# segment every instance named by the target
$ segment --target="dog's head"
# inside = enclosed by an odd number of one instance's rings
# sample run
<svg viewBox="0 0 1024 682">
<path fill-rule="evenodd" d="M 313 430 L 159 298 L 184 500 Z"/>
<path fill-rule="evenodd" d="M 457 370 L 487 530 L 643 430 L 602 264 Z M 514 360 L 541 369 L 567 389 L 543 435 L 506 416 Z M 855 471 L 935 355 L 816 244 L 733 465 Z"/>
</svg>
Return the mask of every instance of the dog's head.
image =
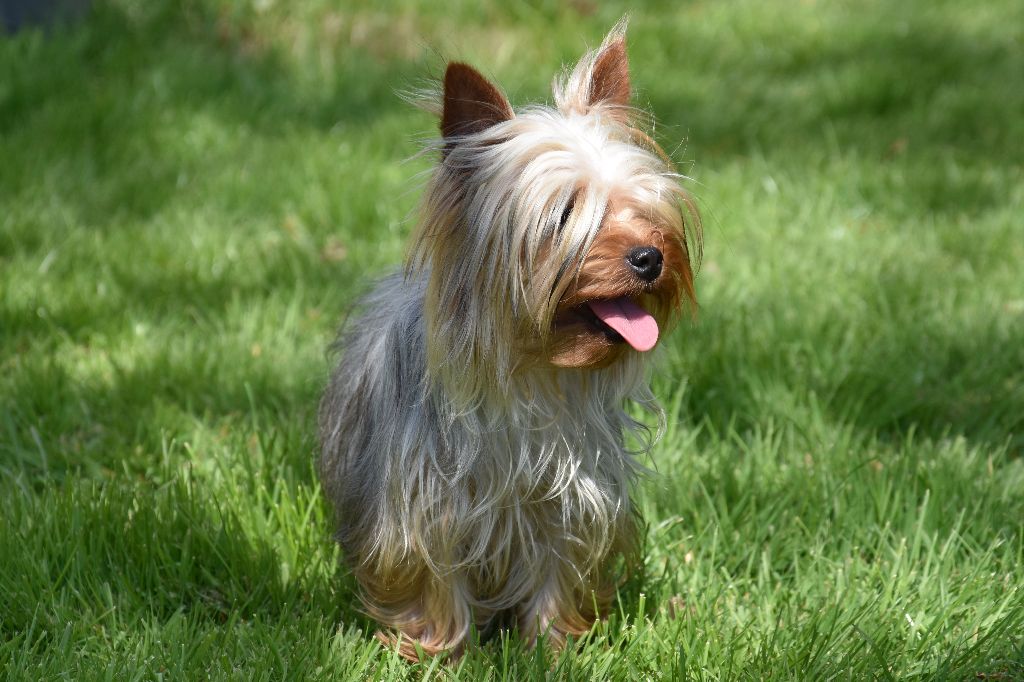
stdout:
<svg viewBox="0 0 1024 682">
<path fill-rule="evenodd" d="M 441 101 L 441 160 L 425 196 L 421 228 L 413 244 L 411 264 L 430 273 L 426 309 L 431 372 L 455 373 L 466 380 L 500 381 L 520 367 L 541 365 L 569 368 L 605 367 L 624 357 L 651 350 L 686 302 L 695 303 L 690 243 L 699 244 L 699 219 L 668 158 L 635 124 L 623 24 L 618 25 L 600 46 L 554 82 L 555 107 L 533 106 L 515 112 L 501 91 L 473 68 L 461 63 L 448 64 Z"/>
</svg>

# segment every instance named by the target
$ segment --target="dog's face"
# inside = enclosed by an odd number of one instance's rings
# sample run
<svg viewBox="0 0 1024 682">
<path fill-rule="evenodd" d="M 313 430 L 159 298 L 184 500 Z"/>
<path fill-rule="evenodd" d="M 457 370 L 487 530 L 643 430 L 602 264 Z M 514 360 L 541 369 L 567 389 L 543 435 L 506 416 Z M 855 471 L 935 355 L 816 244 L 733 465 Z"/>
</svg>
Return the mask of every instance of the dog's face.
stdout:
<svg viewBox="0 0 1024 682">
<path fill-rule="evenodd" d="M 441 121 L 443 158 L 426 196 L 422 227 L 414 247 L 414 261 L 431 269 L 427 311 L 433 362 L 478 365 L 490 358 L 505 372 L 536 362 L 563 367 L 604 367 L 629 354 L 650 350 L 694 292 L 687 229 L 697 238 L 698 218 L 666 156 L 633 123 L 624 36 L 613 32 L 599 49 L 585 56 L 568 76 L 554 83 L 555 107 L 529 107 L 515 113 L 500 90 L 468 65 L 450 63 L 445 76 Z"/>
<path fill-rule="evenodd" d="M 693 299 L 692 274 L 682 226 L 660 218 L 648 206 L 613 196 L 609 202 L 600 226 L 577 272 L 566 278 L 567 285 L 561 295 L 554 315 L 549 357 L 551 363 L 563 367 L 606 366 L 631 350 L 645 353 L 654 347 L 663 331 L 667 330 L 685 298 Z"/>
</svg>

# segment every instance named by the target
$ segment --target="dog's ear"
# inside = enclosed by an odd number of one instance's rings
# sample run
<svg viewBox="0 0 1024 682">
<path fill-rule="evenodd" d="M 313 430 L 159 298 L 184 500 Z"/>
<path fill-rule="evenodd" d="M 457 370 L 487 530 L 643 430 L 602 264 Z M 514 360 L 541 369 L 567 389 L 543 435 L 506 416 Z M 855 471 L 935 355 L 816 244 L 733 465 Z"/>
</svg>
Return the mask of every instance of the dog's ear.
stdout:
<svg viewBox="0 0 1024 682">
<path fill-rule="evenodd" d="M 458 62 L 452 62 L 447 67 L 444 79 L 443 108 L 440 127 L 444 138 L 481 132 L 495 124 L 509 120 L 515 116 L 507 99 L 498 88 L 472 67 Z"/>
<path fill-rule="evenodd" d="M 627 20 L 623 18 L 610 31 L 599 48 L 584 55 L 570 72 L 564 72 L 553 81 L 553 92 L 557 107 L 564 114 L 586 115 L 593 108 L 602 104 L 605 115 L 628 122 L 630 116 L 629 107 L 631 96 L 631 88 L 625 37 Z"/>
<path fill-rule="evenodd" d="M 593 105 L 602 102 L 624 107 L 629 105 L 631 94 L 630 80 L 624 32 L 613 32 L 596 57 L 591 73 L 588 105 Z"/>
</svg>

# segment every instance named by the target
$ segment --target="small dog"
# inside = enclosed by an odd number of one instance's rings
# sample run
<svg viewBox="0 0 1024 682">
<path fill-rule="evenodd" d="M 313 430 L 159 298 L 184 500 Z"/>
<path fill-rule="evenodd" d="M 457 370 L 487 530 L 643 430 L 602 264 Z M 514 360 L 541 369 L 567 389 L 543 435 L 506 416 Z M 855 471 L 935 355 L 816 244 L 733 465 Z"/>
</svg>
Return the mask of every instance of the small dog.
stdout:
<svg viewBox="0 0 1024 682">
<path fill-rule="evenodd" d="M 460 655 L 470 631 L 514 624 L 529 645 L 542 635 L 558 649 L 567 635 L 585 633 L 609 602 L 637 547 L 637 516 L 628 496 L 652 436 L 623 410 L 628 401 L 659 411 L 645 380 L 646 353 L 687 304 L 695 304 L 690 246 L 699 246 L 699 217 L 666 156 L 634 123 L 623 21 L 599 46 L 554 82 L 555 107 L 533 106 L 515 112 L 502 92 L 472 67 L 449 63 L 435 110 L 440 116 L 439 162 L 429 182 L 406 270 L 382 281 L 360 305 L 361 311 L 338 340 L 344 351 L 320 407 L 321 477 L 345 559 L 358 581 L 365 610 L 388 629 L 377 635 L 410 659 L 445 651 Z M 627 433 L 638 445 L 627 447 Z"/>
</svg>

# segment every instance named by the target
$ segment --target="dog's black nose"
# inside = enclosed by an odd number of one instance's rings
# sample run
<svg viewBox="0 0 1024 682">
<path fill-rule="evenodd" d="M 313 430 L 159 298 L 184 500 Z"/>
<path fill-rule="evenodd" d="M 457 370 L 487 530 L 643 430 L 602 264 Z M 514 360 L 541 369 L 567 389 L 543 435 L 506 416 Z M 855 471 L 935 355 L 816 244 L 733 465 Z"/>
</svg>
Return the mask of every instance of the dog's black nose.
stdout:
<svg viewBox="0 0 1024 682">
<path fill-rule="evenodd" d="M 642 246 L 631 249 L 628 253 L 626 259 L 630 267 L 639 277 L 647 282 L 652 282 L 657 279 L 662 270 L 663 260 L 663 256 L 660 250 L 652 246 Z"/>
</svg>

